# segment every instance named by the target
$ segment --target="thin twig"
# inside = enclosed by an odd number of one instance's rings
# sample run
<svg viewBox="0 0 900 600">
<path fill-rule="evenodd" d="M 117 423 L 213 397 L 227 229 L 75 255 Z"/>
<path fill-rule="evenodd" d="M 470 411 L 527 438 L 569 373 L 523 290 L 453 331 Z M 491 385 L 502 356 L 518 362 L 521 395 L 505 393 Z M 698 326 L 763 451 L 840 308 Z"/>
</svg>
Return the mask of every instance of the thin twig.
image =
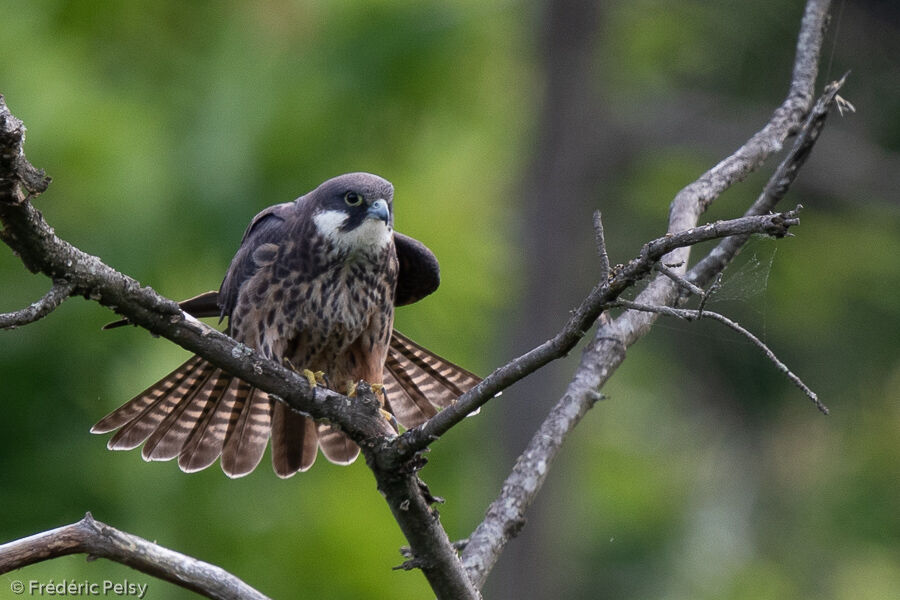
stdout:
<svg viewBox="0 0 900 600">
<path fill-rule="evenodd" d="M 600 261 L 600 276 L 599 280 L 602 282 L 608 280 L 610 272 L 610 262 L 606 245 L 601 213 L 598 209 L 593 213 L 593 224 L 595 236 L 595 241 Z"/>
<path fill-rule="evenodd" d="M 610 306 L 617 306 L 634 310 L 671 316 L 692 321 L 704 318 L 710 318 L 723 324 L 744 336 L 763 352 L 779 371 L 786 375 L 801 391 L 811 399 L 817 408 L 824 414 L 829 414 L 829 410 L 819 399 L 816 393 L 812 390 L 778 358 L 770 348 L 756 336 L 736 322 L 717 312 L 676 308 L 665 306 L 652 306 L 624 300 L 618 300 Z"/>
<path fill-rule="evenodd" d="M 32 323 L 46 316 L 63 303 L 72 293 L 75 286 L 66 280 L 56 280 L 50 290 L 40 299 L 23 309 L 9 313 L 0 313 L 0 329 L 11 329 Z"/>
<path fill-rule="evenodd" d="M 718 290 L 721 284 L 723 273 L 719 273 L 709 288 L 705 290 L 694 284 L 670 268 L 659 262 L 655 268 L 668 277 L 688 293 L 696 295 L 700 297 L 700 301 L 697 310 L 698 314 L 702 315 L 705 306 L 710 297 Z"/>
<path fill-rule="evenodd" d="M 699 315 L 702 315 L 706 304 L 709 299 L 721 286 L 723 278 L 723 272 L 719 272 L 710 286 L 702 294 L 697 310 Z"/>
<path fill-rule="evenodd" d="M 160 546 L 143 538 L 124 532 L 94 519 L 88 512 L 83 519 L 78 522 L 0 545 L 0 574 L 53 558 L 79 553 L 111 560 L 217 600 L 268 600 L 268 597 L 221 568 Z"/>
<path fill-rule="evenodd" d="M 656 263 L 655 269 L 664 274 L 689 293 L 691 293 L 702 297 L 705 293 L 703 289 L 690 282 L 685 279 L 671 268 L 661 263 Z"/>
</svg>

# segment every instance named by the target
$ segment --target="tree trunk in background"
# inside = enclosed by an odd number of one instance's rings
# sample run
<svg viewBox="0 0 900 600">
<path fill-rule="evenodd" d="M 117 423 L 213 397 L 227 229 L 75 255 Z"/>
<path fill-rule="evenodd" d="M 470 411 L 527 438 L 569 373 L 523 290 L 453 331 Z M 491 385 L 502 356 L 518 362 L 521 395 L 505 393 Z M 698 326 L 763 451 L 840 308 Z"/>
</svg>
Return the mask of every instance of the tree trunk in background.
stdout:
<svg viewBox="0 0 900 600">
<path fill-rule="evenodd" d="M 596 281 L 598 265 L 591 224 L 592 211 L 603 206 L 603 193 L 625 156 L 610 126 L 601 95 L 597 48 L 600 19 L 599 3 L 592 0 L 547 0 L 536 24 L 541 41 L 539 61 L 542 67 L 544 87 L 533 157 L 527 171 L 523 174 L 520 195 L 526 216 L 519 236 L 524 255 L 522 302 L 509 335 L 514 352 L 524 352 L 556 333 L 572 309 Z M 565 453 L 539 498 L 527 513 L 527 526 L 505 551 L 487 584 L 485 598 L 512 599 L 565 597 L 565 579 L 573 570 L 565 567 L 566 550 L 555 521 L 559 513 L 557 499 L 565 503 Z M 507 392 L 509 400 L 498 405 L 504 412 L 502 473 L 508 470 L 564 388 L 573 368 L 571 361 L 558 361 Z"/>
</svg>

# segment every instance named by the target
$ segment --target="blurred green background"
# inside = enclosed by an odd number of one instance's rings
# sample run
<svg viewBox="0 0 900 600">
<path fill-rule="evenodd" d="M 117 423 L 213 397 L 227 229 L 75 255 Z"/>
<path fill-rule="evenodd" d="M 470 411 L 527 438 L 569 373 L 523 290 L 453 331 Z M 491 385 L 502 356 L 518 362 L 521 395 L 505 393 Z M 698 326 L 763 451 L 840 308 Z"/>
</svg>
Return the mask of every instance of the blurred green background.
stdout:
<svg viewBox="0 0 900 600">
<path fill-rule="evenodd" d="M 418 1 L 104 2 L 10 0 L 0 10 L 0 93 L 28 128 L 27 157 L 55 180 L 36 204 L 62 237 L 174 299 L 217 288 L 248 220 L 264 206 L 293 199 L 334 174 L 361 169 L 381 174 L 395 183 L 396 227 L 428 244 L 441 260 L 444 282 L 436 295 L 398 312 L 398 328 L 443 355 L 483 375 L 555 333 L 598 275 L 589 216 L 602 209 L 613 262 L 625 262 L 648 239 L 661 234 L 672 195 L 758 130 L 786 92 L 802 3 L 717 1 L 547 2 Z M 806 206 L 793 239 L 751 241 L 713 305 L 760 335 L 831 406 L 825 418 L 751 346 L 716 324 L 662 322 L 629 356 L 559 458 L 522 535 L 511 543 L 484 590 L 489 598 L 889 598 L 900 589 L 900 132 L 900 7 L 889 1 L 837 3 L 822 64 L 822 80 L 854 70 L 843 93 L 859 113 L 831 120 L 786 203 Z M 274 598 L 425 598 L 431 593 L 420 573 L 392 572 L 404 542 L 363 463 L 338 468 L 321 459 L 312 471 L 282 482 L 265 463 L 247 478 L 231 481 L 216 467 L 188 476 L 171 463 L 143 463 L 138 452 L 112 453 L 88 429 L 95 421 L 186 359 L 186 351 L 137 329 L 99 332 L 113 314 L 95 304 L 74 298 L 36 325 L 0 333 L 0 543 L 74 521 L 89 510 L 102 521 L 225 568 Z M 542 416 L 559 397 L 578 357 L 574 356 L 513 387 L 434 446 L 422 476 L 447 503 L 439 510 L 451 538 L 463 538 L 473 530 Z M 147 598 L 191 598 L 195 595 L 116 564 L 75 555 L 0 576 L 0 598 L 12 597 L 11 580 L 124 580 L 150 584 Z M 29 274 L 6 247 L 0 247 L 0 312 L 22 308 L 49 289 L 46 278 Z M 772 164 L 718 201 L 709 219 L 738 216 L 758 192 Z"/>
</svg>

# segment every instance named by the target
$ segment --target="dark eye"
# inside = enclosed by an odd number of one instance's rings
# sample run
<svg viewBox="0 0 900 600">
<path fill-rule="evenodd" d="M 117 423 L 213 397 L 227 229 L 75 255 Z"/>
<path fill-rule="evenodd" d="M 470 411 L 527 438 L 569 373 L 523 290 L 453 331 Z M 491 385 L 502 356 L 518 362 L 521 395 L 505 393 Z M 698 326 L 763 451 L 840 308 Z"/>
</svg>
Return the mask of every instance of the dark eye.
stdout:
<svg viewBox="0 0 900 600">
<path fill-rule="evenodd" d="M 352 191 L 345 193 L 344 199 L 346 204 L 353 207 L 358 206 L 364 201 L 362 195 Z"/>
</svg>

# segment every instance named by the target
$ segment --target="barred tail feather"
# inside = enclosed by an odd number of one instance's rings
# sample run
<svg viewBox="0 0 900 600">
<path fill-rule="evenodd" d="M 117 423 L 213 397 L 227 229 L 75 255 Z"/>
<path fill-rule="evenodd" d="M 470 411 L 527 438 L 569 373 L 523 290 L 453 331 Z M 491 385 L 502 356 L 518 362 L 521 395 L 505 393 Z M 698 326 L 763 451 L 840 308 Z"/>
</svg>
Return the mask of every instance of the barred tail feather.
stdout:
<svg viewBox="0 0 900 600">
<path fill-rule="evenodd" d="M 321 424 L 317 426 L 318 442 L 323 454 L 330 462 L 341 465 L 347 465 L 353 463 L 360 453 L 360 449 L 358 445 L 351 440 L 342 432 L 329 425 Z"/>
<path fill-rule="evenodd" d="M 249 386 L 218 369 L 203 391 L 213 403 L 207 403 L 201 418 L 183 445 L 178 461 L 179 467 L 186 472 L 195 472 L 210 466 L 220 456 L 231 425 L 237 420 L 247 395 L 246 391 L 239 393 L 242 388 L 249 390 Z"/>
<path fill-rule="evenodd" d="M 185 407 L 181 400 L 186 396 L 192 396 L 193 392 L 203 385 L 213 369 L 212 365 L 200 359 L 195 362 L 189 360 L 171 376 L 168 381 L 164 379 L 159 387 L 153 386 L 146 392 L 135 398 L 132 402 L 140 403 L 143 396 L 148 396 L 152 403 L 146 408 L 123 425 L 109 441 L 107 445 L 110 450 L 131 450 L 143 442 L 162 426 L 166 431 L 175 418 L 169 419 L 174 414 L 178 417 Z"/>
<path fill-rule="evenodd" d="M 273 402 L 266 393 L 251 387 L 247 393 L 247 401 L 225 443 L 222 454 L 221 466 L 226 475 L 232 478 L 240 477 L 248 474 L 256 468 L 262 459 L 269 437 L 272 426 Z"/>
<path fill-rule="evenodd" d="M 316 459 L 318 443 L 315 423 L 309 418 L 297 413 L 281 402 L 277 402 L 274 407 L 274 412 L 272 422 L 272 460 L 274 470 L 279 477 L 284 478 L 289 477 L 299 471 L 305 471 L 309 469 Z"/>
</svg>

